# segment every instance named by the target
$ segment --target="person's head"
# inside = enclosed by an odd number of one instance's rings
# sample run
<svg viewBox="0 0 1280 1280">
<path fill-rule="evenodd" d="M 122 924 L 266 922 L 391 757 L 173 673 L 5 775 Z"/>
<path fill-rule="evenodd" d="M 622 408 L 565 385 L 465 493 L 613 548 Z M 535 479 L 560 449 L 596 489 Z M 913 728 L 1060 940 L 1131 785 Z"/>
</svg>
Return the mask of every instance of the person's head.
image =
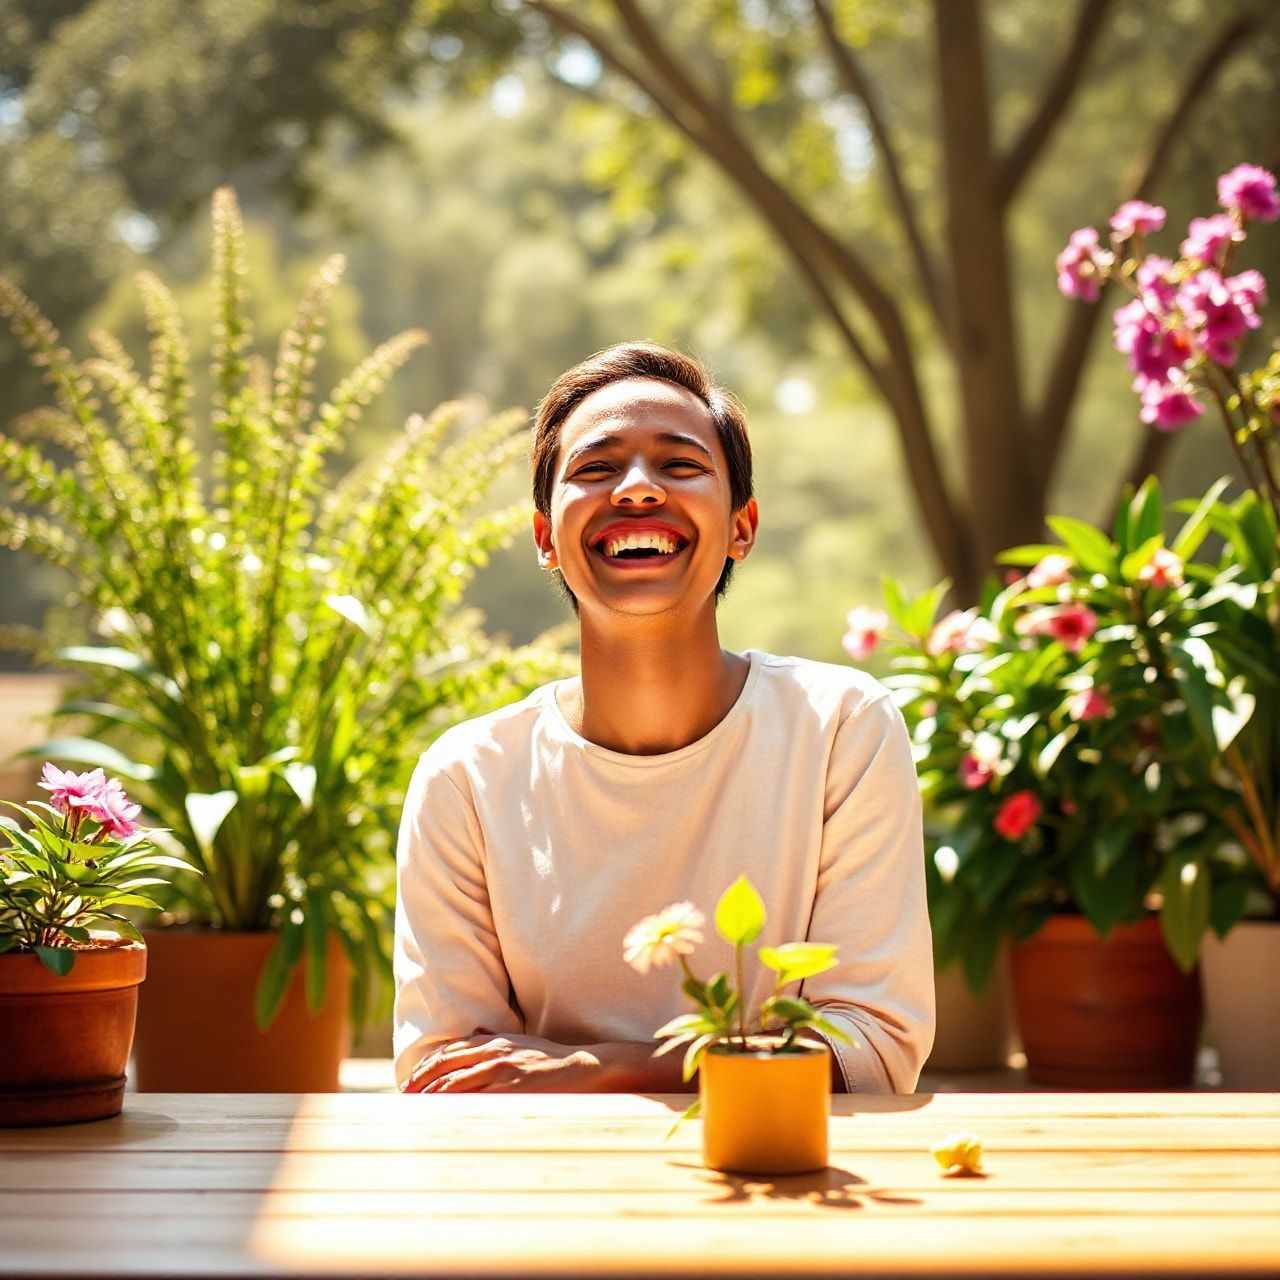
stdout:
<svg viewBox="0 0 1280 1280">
<path fill-rule="evenodd" d="M 731 392 L 715 384 L 707 368 L 694 358 L 650 342 L 630 342 L 603 349 L 559 376 L 540 402 L 535 415 L 531 461 L 536 536 L 545 567 L 560 569 L 561 582 L 575 612 L 579 605 L 556 542 L 562 524 L 575 519 L 586 523 L 574 533 L 598 539 L 612 513 L 623 528 L 639 528 L 639 519 L 651 522 L 669 508 L 671 530 L 708 540 L 696 553 L 703 563 L 714 557 L 722 532 L 726 539 L 715 585 L 717 602 L 727 589 L 734 563 L 749 551 L 755 527 L 751 449 L 742 407 Z M 613 566 L 638 572 L 626 575 L 632 584 L 658 579 L 659 555 L 651 549 L 623 551 Z M 693 529 L 694 521 L 706 522 L 711 492 L 716 492 L 724 529 Z"/>
</svg>

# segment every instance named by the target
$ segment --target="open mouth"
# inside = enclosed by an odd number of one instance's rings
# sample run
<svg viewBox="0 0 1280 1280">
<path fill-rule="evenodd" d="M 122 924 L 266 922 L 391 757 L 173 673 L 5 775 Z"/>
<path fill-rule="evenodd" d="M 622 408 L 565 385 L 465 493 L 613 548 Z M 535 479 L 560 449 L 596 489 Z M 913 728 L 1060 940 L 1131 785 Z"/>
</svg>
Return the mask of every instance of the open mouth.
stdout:
<svg viewBox="0 0 1280 1280">
<path fill-rule="evenodd" d="M 671 532 L 652 530 L 632 532 L 615 530 L 609 531 L 595 542 L 595 550 L 609 561 L 620 565 L 627 564 L 657 563 L 671 559 L 688 545 L 688 540 Z"/>
</svg>

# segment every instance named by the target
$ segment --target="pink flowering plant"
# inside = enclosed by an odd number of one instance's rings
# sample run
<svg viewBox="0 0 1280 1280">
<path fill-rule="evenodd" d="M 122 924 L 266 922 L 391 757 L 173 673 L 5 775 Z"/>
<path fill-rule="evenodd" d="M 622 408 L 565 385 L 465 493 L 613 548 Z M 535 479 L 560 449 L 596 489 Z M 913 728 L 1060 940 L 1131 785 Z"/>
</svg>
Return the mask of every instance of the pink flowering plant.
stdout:
<svg viewBox="0 0 1280 1280">
<path fill-rule="evenodd" d="M 1163 501 L 1157 482 L 1150 480 L 1120 506 L 1112 536 L 1077 519 L 1050 518 L 1061 544 L 1015 548 L 1001 558 L 1016 567 L 1003 584 L 990 582 L 979 607 L 938 617 L 946 583 L 911 600 L 894 581 L 886 581 L 886 610 L 896 631 L 889 683 L 911 730 L 930 831 L 927 877 L 938 962 L 960 961 L 973 988 L 984 987 L 1001 938 L 1030 938 L 1054 912 L 1081 911 L 1102 934 L 1158 908 L 1166 944 L 1183 969 L 1192 969 L 1203 930 L 1238 913 L 1249 871 L 1228 859 L 1229 832 L 1209 815 L 1221 808 L 1223 792 L 1215 771 L 1250 705 L 1243 687 L 1228 682 L 1207 639 L 1218 626 L 1205 606 L 1206 587 L 1187 566 L 1209 529 L 1217 492 L 1209 493 L 1166 546 Z"/>
<path fill-rule="evenodd" d="M 1255 165 L 1242 163 L 1218 179 L 1219 213 L 1192 219 L 1175 258 L 1147 251 L 1147 237 L 1164 228 L 1166 210 L 1134 199 L 1121 205 L 1110 220 L 1110 238 L 1105 245 L 1094 228 L 1077 229 L 1056 261 L 1059 288 L 1065 295 L 1096 303 L 1109 282 L 1123 287 L 1132 297 L 1113 313 L 1115 346 L 1127 359 L 1141 403 L 1141 421 L 1169 432 L 1201 417 L 1210 404 L 1217 410 L 1247 482 L 1280 518 L 1280 347 L 1274 347 L 1266 363 L 1248 372 L 1239 367 L 1251 335 L 1261 327 L 1268 282 L 1256 269 L 1237 269 L 1236 259 L 1252 225 L 1280 219 L 1280 196 L 1275 175 Z"/>
<path fill-rule="evenodd" d="M 120 782 L 99 769 L 79 774 L 45 763 L 40 787 L 49 792 L 48 799 L 24 805 L 2 802 L 25 818 L 25 824 L 8 814 L 0 817 L 0 953 L 34 953 L 47 968 L 64 977 L 74 966 L 76 948 L 92 946 L 91 924 L 141 942 L 137 928 L 122 912 L 123 907 L 154 908 L 156 904 L 146 891 L 168 882 L 152 873 L 161 866 L 191 872 L 189 864 L 153 850 L 152 838 L 159 832 L 136 825 L 142 807 L 128 798 Z"/>
</svg>

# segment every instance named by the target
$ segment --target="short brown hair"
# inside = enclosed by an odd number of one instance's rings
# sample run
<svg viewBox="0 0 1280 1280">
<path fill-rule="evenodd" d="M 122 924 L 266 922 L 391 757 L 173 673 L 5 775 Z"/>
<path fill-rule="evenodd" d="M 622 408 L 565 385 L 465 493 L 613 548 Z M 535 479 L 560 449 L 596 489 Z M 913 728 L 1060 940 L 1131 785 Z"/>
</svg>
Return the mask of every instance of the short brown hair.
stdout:
<svg viewBox="0 0 1280 1280">
<path fill-rule="evenodd" d="M 561 430 L 564 421 L 585 398 L 604 387 L 632 378 L 653 378 L 688 389 L 707 405 L 726 456 L 732 512 L 742 509 L 753 495 L 752 455 L 742 406 L 731 391 L 716 384 L 706 366 L 697 359 L 652 342 L 639 341 L 618 344 L 602 350 L 561 374 L 538 404 L 534 421 L 531 460 L 533 502 L 549 519 Z M 725 592 L 734 564 L 728 558 L 717 589 L 717 598 Z"/>
</svg>

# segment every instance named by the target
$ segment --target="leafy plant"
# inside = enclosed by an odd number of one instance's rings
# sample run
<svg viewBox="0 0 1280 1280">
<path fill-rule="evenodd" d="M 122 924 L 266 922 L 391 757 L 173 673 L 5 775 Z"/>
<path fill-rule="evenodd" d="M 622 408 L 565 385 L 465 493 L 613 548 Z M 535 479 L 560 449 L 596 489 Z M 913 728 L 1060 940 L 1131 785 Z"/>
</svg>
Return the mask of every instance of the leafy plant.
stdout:
<svg viewBox="0 0 1280 1280">
<path fill-rule="evenodd" d="M 149 873 L 163 867 L 187 870 L 185 863 L 160 853 L 150 853 L 155 832 L 134 825 L 141 807 L 131 802 L 117 779 L 107 779 L 101 769 L 82 774 L 64 772 L 47 762 L 39 785 L 51 793 L 49 801 L 32 801 L 30 806 L 2 802 L 27 819 L 26 827 L 12 817 L 0 815 L 0 940 L 0 953 L 33 953 L 51 971 L 63 977 L 73 969 L 77 947 L 92 946 L 91 924 L 142 942 L 136 926 L 120 912 L 122 908 L 157 906 L 143 890 L 168 883 Z"/>
<path fill-rule="evenodd" d="M 782 994 L 782 988 L 835 967 L 836 945 L 801 942 L 759 948 L 760 961 L 777 974 L 774 990 L 749 1022 L 744 1005 L 744 948 L 761 936 L 766 920 L 765 905 L 748 878 L 740 876 L 721 896 L 714 915 L 717 933 L 735 949 L 736 989 L 726 973 L 718 973 L 705 983 L 694 976 L 686 958 L 701 940 L 705 917 L 690 902 L 676 904 L 638 922 L 624 939 L 624 959 L 642 973 L 677 959 L 684 974 L 682 989 L 694 1003 L 695 1012 L 675 1018 L 655 1032 L 655 1038 L 666 1040 L 655 1056 L 684 1047 L 682 1080 L 691 1081 L 707 1049 L 718 1044 L 733 1052 L 795 1053 L 812 1046 L 798 1037 L 809 1028 L 844 1043 L 856 1043 L 843 1030 L 825 1018 L 803 997 Z M 696 1101 L 680 1118 L 691 1119 L 700 1111 Z"/>
<path fill-rule="evenodd" d="M 1158 483 L 1151 478 L 1121 505 L 1111 535 L 1076 519 L 1050 518 L 1061 544 L 1015 547 L 1000 559 L 1018 567 L 1005 584 L 989 583 L 980 607 L 937 618 L 946 583 L 911 600 L 895 582 L 886 582 L 886 610 L 900 632 L 888 678 L 911 729 L 930 833 L 926 871 L 937 961 L 960 960 L 975 991 L 984 987 L 1001 939 L 1026 940 L 1056 911 L 1080 910 L 1102 934 L 1158 907 L 1165 941 L 1178 964 L 1190 971 L 1206 926 L 1228 927 L 1242 908 L 1250 876 L 1232 855 L 1233 838 L 1219 817 L 1230 802 L 1219 764 L 1253 711 L 1252 694 L 1220 661 L 1214 643 L 1228 632 L 1215 612 L 1215 593 L 1233 576 L 1188 563 L 1208 532 L 1222 482 L 1196 505 L 1168 547 L 1164 535 L 1165 508 Z"/>
<path fill-rule="evenodd" d="M 396 816 L 416 755 L 447 725 L 506 702 L 564 669 L 548 644 L 513 651 L 490 642 L 459 601 L 470 575 L 528 519 L 523 507 L 474 518 L 470 513 L 496 474 L 523 450 L 520 411 L 507 412 L 449 443 L 465 412 L 457 402 L 411 420 L 393 444 L 331 484 L 325 460 L 425 335 L 409 331 L 382 344 L 313 409 L 310 380 L 343 260 L 331 257 L 310 282 L 272 365 L 252 350 L 241 218 L 233 193 L 222 189 L 213 200 L 214 334 L 210 456 L 197 451 L 186 340 L 171 294 L 145 271 L 138 281 L 152 339 L 149 371 L 139 372 L 116 340 L 96 335 L 97 358 L 77 364 L 46 319 L 14 286 L 0 280 L 0 306 L 56 391 L 57 404 L 22 421 L 19 437 L 42 436 L 73 454 L 73 467 L 58 467 L 36 444 L 0 435 L 0 469 L 17 500 L 52 517 L 0 508 L 0 542 L 27 549 L 69 573 L 111 645 L 62 648 L 49 656 L 84 673 L 88 690 L 57 713 L 89 718 L 90 736 L 60 738 L 38 750 L 58 758 L 102 766 L 133 780 L 193 869 L 164 901 L 177 917 L 225 929 L 279 931 L 256 994 L 258 1024 L 268 1025 L 282 1002 L 290 972 L 307 953 L 307 1005 L 317 1010 L 325 997 L 325 936 L 335 929 L 356 969 L 352 1011 L 363 1022 L 369 979 L 381 975 L 381 1005 L 388 1001 Z"/>
</svg>

